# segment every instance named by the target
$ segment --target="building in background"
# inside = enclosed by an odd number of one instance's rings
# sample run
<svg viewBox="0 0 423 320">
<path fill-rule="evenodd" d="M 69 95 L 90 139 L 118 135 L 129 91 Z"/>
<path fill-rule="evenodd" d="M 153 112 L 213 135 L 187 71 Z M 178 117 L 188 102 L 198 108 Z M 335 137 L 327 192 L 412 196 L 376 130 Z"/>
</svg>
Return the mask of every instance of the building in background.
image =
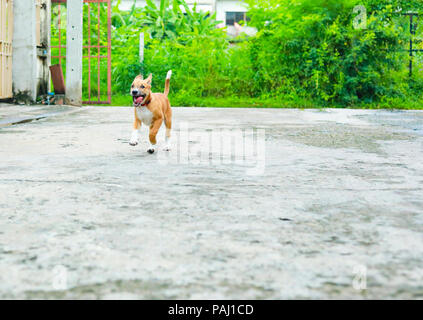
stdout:
<svg viewBox="0 0 423 320">
<path fill-rule="evenodd" d="M 245 33 L 252 36 L 256 31 L 254 28 L 248 27 L 247 5 L 241 0 L 185 0 L 191 9 L 195 3 L 198 10 L 206 12 L 216 12 L 216 20 L 221 22 L 220 27 L 226 26 L 228 34 L 235 37 L 241 33 Z M 135 0 L 122 0 L 119 8 L 122 10 L 130 10 Z M 146 0 L 136 0 L 136 7 L 142 7 L 146 5 Z M 240 26 L 239 21 L 246 21 L 246 26 Z M 154 1 L 159 5 L 160 0 Z"/>
</svg>

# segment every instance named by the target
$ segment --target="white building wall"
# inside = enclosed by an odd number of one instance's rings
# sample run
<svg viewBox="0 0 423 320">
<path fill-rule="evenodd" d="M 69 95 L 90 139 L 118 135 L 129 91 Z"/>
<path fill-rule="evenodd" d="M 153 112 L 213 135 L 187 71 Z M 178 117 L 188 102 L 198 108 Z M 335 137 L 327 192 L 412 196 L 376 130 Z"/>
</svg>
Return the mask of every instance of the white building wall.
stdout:
<svg viewBox="0 0 423 320">
<path fill-rule="evenodd" d="M 134 1 L 128 0 L 122 0 L 120 6 L 119 4 L 119 9 L 123 11 L 126 11 L 131 9 L 133 2 Z M 136 6 L 138 7 L 142 7 L 145 6 L 146 2 L 146 1 L 141 0 L 137 0 L 136 2 Z"/>
<path fill-rule="evenodd" d="M 222 0 L 216 2 L 216 19 L 225 23 L 226 13 L 227 12 L 246 12 L 247 10 L 246 5 L 243 1 L 237 0 Z"/>
</svg>

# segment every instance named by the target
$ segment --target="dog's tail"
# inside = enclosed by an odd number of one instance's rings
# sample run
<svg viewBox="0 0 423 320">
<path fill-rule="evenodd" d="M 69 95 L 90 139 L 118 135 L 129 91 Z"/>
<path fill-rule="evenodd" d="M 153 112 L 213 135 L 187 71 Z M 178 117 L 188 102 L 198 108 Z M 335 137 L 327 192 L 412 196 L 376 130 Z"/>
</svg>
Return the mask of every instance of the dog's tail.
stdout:
<svg viewBox="0 0 423 320">
<path fill-rule="evenodd" d="M 172 73 L 172 72 L 170 69 L 167 73 L 167 74 L 165 82 L 165 88 L 164 93 L 167 97 L 168 96 L 170 87 L 170 80 Z"/>
</svg>

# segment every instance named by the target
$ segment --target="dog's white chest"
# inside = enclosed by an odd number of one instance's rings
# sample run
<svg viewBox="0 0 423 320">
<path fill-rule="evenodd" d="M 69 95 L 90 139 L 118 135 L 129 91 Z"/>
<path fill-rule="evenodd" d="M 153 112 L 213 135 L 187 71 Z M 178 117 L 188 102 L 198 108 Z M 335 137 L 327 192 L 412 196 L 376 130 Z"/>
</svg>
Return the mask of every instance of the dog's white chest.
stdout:
<svg viewBox="0 0 423 320">
<path fill-rule="evenodd" d="M 137 107 L 136 110 L 138 119 L 142 121 L 141 122 L 148 126 L 151 124 L 153 116 L 152 112 L 146 107 L 144 106 L 140 107 Z"/>
</svg>

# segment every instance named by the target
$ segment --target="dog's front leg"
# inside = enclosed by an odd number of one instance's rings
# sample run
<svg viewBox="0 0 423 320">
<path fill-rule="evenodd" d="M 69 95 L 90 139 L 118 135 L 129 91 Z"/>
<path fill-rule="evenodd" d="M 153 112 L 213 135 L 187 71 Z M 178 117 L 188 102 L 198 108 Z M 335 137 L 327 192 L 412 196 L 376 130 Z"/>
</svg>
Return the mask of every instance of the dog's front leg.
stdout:
<svg viewBox="0 0 423 320">
<path fill-rule="evenodd" d="M 157 133 L 161 126 L 163 121 L 163 118 L 159 118 L 157 119 L 153 119 L 153 121 L 150 126 L 149 135 L 150 145 L 148 150 L 147 150 L 150 154 L 154 153 L 156 144 L 157 143 L 156 138 Z"/>
<path fill-rule="evenodd" d="M 134 121 L 133 130 L 129 144 L 132 146 L 136 146 L 138 143 L 138 136 L 139 130 L 141 126 L 141 121 L 136 117 Z"/>
</svg>

